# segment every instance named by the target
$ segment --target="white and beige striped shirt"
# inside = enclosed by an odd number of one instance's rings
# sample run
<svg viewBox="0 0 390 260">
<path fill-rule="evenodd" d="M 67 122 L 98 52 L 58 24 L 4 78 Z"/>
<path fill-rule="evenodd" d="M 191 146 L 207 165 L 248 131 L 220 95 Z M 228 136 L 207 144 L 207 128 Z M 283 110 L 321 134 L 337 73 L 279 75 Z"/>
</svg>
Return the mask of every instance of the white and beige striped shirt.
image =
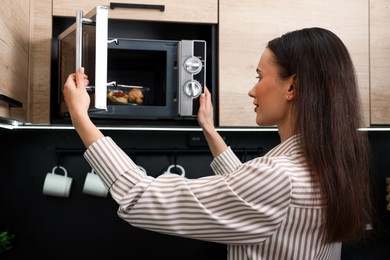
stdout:
<svg viewBox="0 0 390 260">
<path fill-rule="evenodd" d="M 175 174 L 165 174 L 155 178 L 145 175 L 127 155 L 124 151 L 119 148 L 110 137 L 104 137 L 90 146 L 84 154 L 85 158 L 102 179 L 119 205 L 118 215 L 134 226 L 162 233 L 227 244 L 228 250 L 228 259 L 236 260 L 251 259 L 340 259 L 341 243 L 327 244 L 323 242 L 321 230 L 322 223 L 323 203 L 319 195 L 319 185 L 313 182 L 304 163 L 304 159 L 297 144 L 297 137 L 292 137 L 277 146 L 265 155 L 242 164 L 230 148 L 215 158 L 211 165 L 216 175 L 193 179 L 187 179 Z"/>
</svg>

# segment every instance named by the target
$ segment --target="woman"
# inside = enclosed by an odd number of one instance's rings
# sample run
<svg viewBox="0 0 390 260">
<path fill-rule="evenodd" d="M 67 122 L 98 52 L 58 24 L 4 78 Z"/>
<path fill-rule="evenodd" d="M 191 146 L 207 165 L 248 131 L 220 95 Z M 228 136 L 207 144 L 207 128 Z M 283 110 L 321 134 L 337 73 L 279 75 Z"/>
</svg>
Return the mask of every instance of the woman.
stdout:
<svg viewBox="0 0 390 260">
<path fill-rule="evenodd" d="M 228 259 L 340 259 L 341 243 L 357 241 L 364 232 L 366 218 L 370 211 L 370 200 L 368 188 L 368 172 L 367 137 L 356 129 L 362 125 L 357 85 L 353 65 L 347 50 L 338 37 L 328 30 L 317 28 L 309 28 L 288 33 L 269 42 L 256 69 L 259 80 L 249 93 L 254 102 L 257 125 L 276 125 L 282 142 L 264 156 L 242 164 L 215 130 L 210 93 L 206 90 L 201 96 L 198 120 L 210 147 L 214 159 L 211 165 L 216 175 L 197 179 L 186 179 L 174 174 L 166 174 L 155 178 L 145 175 L 129 157 L 108 137 L 104 137 L 89 119 L 87 112 L 90 100 L 84 88 L 88 80 L 82 69 L 69 76 L 64 88 L 64 96 L 75 128 L 87 148 L 85 157 L 110 190 L 112 196 L 119 204 L 118 216 L 135 226 L 163 233 L 228 244 Z"/>
</svg>

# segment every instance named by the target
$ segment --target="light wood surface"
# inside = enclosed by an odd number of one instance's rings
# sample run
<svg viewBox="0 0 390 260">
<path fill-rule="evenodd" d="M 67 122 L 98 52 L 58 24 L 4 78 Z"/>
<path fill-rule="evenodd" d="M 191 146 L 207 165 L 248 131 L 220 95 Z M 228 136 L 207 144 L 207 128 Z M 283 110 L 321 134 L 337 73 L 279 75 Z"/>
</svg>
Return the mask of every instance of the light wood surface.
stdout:
<svg viewBox="0 0 390 260">
<path fill-rule="evenodd" d="M 50 82 L 51 50 L 52 28 L 52 0 L 37 0 L 32 1 L 31 10 L 31 28 L 29 69 L 30 81 L 30 90 L 29 94 L 30 100 L 29 105 L 28 122 L 36 124 L 46 124 L 50 123 Z"/>
<path fill-rule="evenodd" d="M 149 2 L 144 0 L 134 0 L 130 1 L 126 0 L 117 0 L 113 2 L 120 3 L 149 4 L 165 6 L 165 10 L 162 12 L 158 10 L 134 9 L 120 8 L 111 9 L 109 12 L 109 18 L 126 19 L 160 21 L 180 22 L 203 23 L 207 23 L 216 24 L 218 21 L 218 0 L 179 0 L 154 0 Z M 75 16 L 77 8 L 85 12 L 89 11 L 98 5 L 105 5 L 109 6 L 112 1 L 106 0 L 65 0 L 53 0 L 53 16 Z"/>
<path fill-rule="evenodd" d="M 23 104 L 23 108 L 16 108 L 10 107 L 3 102 L 0 102 L 0 117 L 2 117 L 25 121 L 27 117 L 28 97 L 28 71 L 29 37 L 30 33 L 29 24 L 30 1 L 26 0 L 1 0 L 0 17 L 0 93 L 18 101 Z"/>
<path fill-rule="evenodd" d="M 371 124 L 376 125 L 390 125 L 390 83 L 389 79 L 390 73 L 390 0 L 370 0 L 370 50 L 371 98 Z"/>
<path fill-rule="evenodd" d="M 256 81 L 256 75 L 255 70 L 262 52 L 268 41 L 289 31 L 306 27 L 324 27 L 336 33 L 343 41 L 349 50 L 356 68 L 362 100 L 366 124 L 369 125 L 369 50 L 368 27 L 369 13 L 367 0 L 348 0 L 340 1 L 336 0 L 322 1 L 292 0 L 267 1 L 249 0 L 237 1 L 233 0 L 219 0 L 219 98 L 220 126 L 255 126 L 255 115 L 253 111 L 252 99 L 248 97 L 247 92 L 252 88 Z"/>
</svg>

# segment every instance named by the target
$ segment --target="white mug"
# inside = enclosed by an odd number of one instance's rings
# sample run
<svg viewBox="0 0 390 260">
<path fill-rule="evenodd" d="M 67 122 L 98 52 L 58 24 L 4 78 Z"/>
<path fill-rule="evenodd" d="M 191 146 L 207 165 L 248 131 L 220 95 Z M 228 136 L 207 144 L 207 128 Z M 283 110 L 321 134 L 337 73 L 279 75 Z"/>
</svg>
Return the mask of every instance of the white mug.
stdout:
<svg viewBox="0 0 390 260">
<path fill-rule="evenodd" d="M 60 197 L 69 197 L 70 191 L 71 190 L 72 178 L 67 176 L 67 172 L 65 168 L 61 166 L 55 166 L 50 173 L 47 173 L 44 183 L 43 188 L 43 194 L 48 195 Z M 64 175 L 60 175 L 55 173 L 56 169 L 61 169 L 64 173 Z"/>
<path fill-rule="evenodd" d="M 107 197 L 108 191 L 108 190 L 103 183 L 98 175 L 95 173 L 93 169 L 92 170 L 92 171 L 88 173 L 85 180 L 83 189 L 83 193 L 95 196 L 102 197 Z"/>
<path fill-rule="evenodd" d="M 176 168 L 180 169 L 181 173 L 180 176 L 185 177 L 185 169 L 180 165 L 176 164 L 172 164 L 172 166 L 171 164 L 163 174 L 173 173 L 175 173 L 170 171 L 175 168 Z"/>
</svg>

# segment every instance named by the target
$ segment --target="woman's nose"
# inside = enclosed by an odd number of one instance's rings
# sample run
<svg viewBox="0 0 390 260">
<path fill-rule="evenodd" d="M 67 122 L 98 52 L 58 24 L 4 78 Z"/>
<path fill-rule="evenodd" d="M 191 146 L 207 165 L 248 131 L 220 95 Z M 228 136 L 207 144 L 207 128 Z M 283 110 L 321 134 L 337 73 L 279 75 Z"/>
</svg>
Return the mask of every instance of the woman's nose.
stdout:
<svg viewBox="0 0 390 260">
<path fill-rule="evenodd" d="M 253 98 L 255 95 L 254 96 L 255 92 L 255 86 L 254 86 L 248 91 L 248 95 Z"/>
</svg>

